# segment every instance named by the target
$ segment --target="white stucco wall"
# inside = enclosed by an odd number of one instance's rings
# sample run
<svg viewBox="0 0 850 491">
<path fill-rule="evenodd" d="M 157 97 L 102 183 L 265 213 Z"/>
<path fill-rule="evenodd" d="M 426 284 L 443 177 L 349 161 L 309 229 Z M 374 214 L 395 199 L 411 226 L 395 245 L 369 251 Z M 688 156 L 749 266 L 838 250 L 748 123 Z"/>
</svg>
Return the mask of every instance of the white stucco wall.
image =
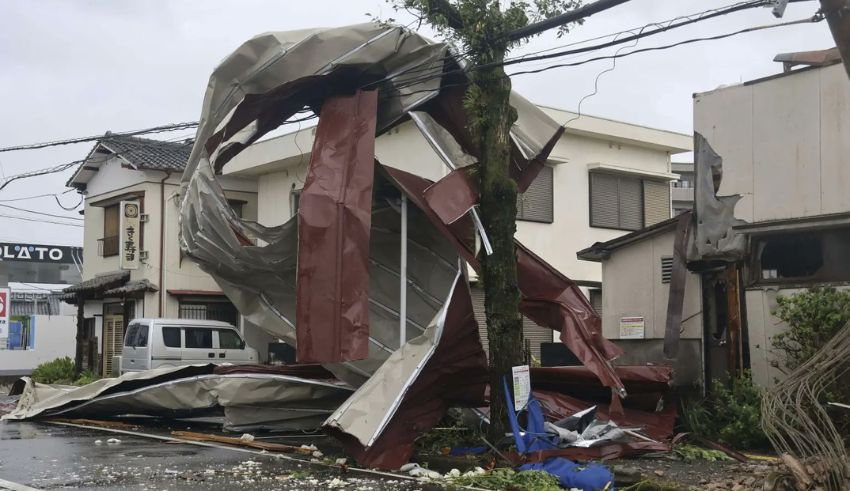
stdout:
<svg viewBox="0 0 850 491">
<path fill-rule="evenodd" d="M 661 257 L 673 255 L 674 229 L 618 249 L 613 252 L 608 260 L 602 262 L 603 290 L 603 335 L 609 339 L 619 339 L 619 322 L 622 317 L 643 317 L 645 321 L 645 339 L 663 339 L 665 334 L 670 283 L 662 283 Z M 684 339 L 701 339 L 702 335 L 702 305 L 699 275 L 689 272 L 687 276 L 683 309 L 683 328 L 680 337 Z"/>
<path fill-rule="evenodd" d="M 57 315 L 53 316 L 37 315 L 34 322 L 35 332 L 34 350 L 0 350 L 0 375 L 27 375 L 38 365 L 58 358 L 67 356 L 73 358 L 75 353 L 76 320 L 74 315 Z"/>
<path fill-rule="evenodd" d="M 723 159 L 723 176 L 718 195 L 742 195 L 735 209 L 735 216 L 749 222 L 804 217 L 850 211 L 850 169 L 846 164 L 850 149 L 850 84 L 842 64 L 827 67 L 803 70 L 769 79 L 719 89 L 696 95 L 694 99 L 694 127 Z"/>
</svg>

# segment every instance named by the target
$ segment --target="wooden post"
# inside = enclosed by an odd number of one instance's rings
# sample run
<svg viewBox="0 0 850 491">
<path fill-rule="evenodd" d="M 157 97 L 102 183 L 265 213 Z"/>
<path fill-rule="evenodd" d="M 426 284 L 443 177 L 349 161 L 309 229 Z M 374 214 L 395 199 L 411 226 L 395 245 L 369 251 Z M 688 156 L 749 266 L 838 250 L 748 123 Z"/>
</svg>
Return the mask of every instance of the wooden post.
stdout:
<svg viewBox="0 0 850 491">
<path fill-rule="evenodd" d="M 743 345 L 742 334 L 742 327 L 740 295 L 740 270 L 737 263 L 727 266 L 726 271 L 728 331 L 728 368 L 730 377 L 735 377 L 743 374 L 743 357 L 742 349 Z"/>
</svg>

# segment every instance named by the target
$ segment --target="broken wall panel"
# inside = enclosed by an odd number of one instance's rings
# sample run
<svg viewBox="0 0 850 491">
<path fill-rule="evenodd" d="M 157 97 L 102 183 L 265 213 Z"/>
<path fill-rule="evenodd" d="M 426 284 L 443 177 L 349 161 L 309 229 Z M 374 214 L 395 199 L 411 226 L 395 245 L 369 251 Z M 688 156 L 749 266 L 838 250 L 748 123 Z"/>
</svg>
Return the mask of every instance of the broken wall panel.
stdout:
<svg viewBox="0 0 850 491">
<path fill-rule="evenodd" d="M 382 469 L 396 469 L 409 461 L 416 436 L 437 423 L 451 406 L 477 407 L 483 403 L 485 387 L 488 378 L 486 357 L 478 336 L 478 328 L 474 317 L 469 289 L 466 279 L 459 270 L 457 278 L 449 297 L 426 331 L 394 353 L 365 385 L 360 387 L 325 423 L 326 429 L 339 438 L 348 451 L 364 466 Z"/>
<path fill-rule="evenodd" d="M 296 286 L 296 320 L 297 358 L 300 363 L 332 363 L 363 359 L 368 356 L 369 330 L 369 251 L 377 96 L 377 91 L 358 91 L 354 96 L 339 96 L 326 100 L 322 107 L 305 185 L 300 195 L 297 275 Z"/>
</svg>

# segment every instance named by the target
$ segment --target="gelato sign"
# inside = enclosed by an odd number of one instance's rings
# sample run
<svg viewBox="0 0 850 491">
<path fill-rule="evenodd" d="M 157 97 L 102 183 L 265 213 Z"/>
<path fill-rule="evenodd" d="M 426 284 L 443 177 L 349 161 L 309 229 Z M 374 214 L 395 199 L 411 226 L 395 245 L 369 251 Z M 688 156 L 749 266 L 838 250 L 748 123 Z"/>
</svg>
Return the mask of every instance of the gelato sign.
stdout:
<svg viewBox="0 0 850 491">
<path fill-rule="evenodd" d="M 82 258 L 81 249 L 76 247 L 12 243 L 0 243 L 0 261 L 23 262 L 62 263 L 75 264 L 75 256 L 78 261 Z"/>
</svg>

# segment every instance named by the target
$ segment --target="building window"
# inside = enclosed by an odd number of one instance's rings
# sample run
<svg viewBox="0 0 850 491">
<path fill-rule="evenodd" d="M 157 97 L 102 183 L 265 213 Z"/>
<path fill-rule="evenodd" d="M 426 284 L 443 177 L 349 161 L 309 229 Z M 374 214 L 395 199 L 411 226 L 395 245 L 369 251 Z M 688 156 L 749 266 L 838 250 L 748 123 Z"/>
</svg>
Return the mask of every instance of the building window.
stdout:
<svg viewBox="0 0 850 491">
<path fill-rule="evenodd" d="M 846 259 L 847 244 L 850 243 L 850 228 L 830 230 L 799 232 L 754 237 L 751 270 L 751 278 L 754 283 L 766 284 L 777 283 L 789 283 L 810 284 L 828 282 L 843 282 L 850 281 L 850 264 Z"/>
<path fill-rule="evenodd" d="M 99 242 L 101 256 L 105 257 L 116 256 L 119 252 L 119 204 L 114 204 L 103 208 L 103 235 Z"/>
<path fill-rule="evenodd" d="M 517 194 L 517 219 L 521 220 L 548 223 L 552 223 L 554 218 L 553 201 L 553 168 L 549 166 L 544 166 L 538 175 L 525 192 Z"/>
<path fill-rule="evenodd" d="M 626 175 L 620 175 L 597 172 L 590 172 L 590 226 L 595 227 L 634 231 L 670 218 L 670 187 L 667 182 Z"/>
<path fill-rule="evenodd" d="M 209 320 L 214 320 L 226 322 L 234 326 L 238 326 L 239 318 L 238 312 L 233 304 L 227 301 L 184 300 L 180 302 L 179 306 L 178 317 L 182 319 Z"/>
<path fill-rule="evenodd" d="M 595 312 L 601 317 L 603 312 L 602 299 L 602 289 L 589 289 L 589 300 Z"/>
<path fill-rule="evenodd" d="M 243 218 L 243 208 L 246 202 L 242 200 L 228 199 L 227 202 L 238 218 Z"/>
</svg>

